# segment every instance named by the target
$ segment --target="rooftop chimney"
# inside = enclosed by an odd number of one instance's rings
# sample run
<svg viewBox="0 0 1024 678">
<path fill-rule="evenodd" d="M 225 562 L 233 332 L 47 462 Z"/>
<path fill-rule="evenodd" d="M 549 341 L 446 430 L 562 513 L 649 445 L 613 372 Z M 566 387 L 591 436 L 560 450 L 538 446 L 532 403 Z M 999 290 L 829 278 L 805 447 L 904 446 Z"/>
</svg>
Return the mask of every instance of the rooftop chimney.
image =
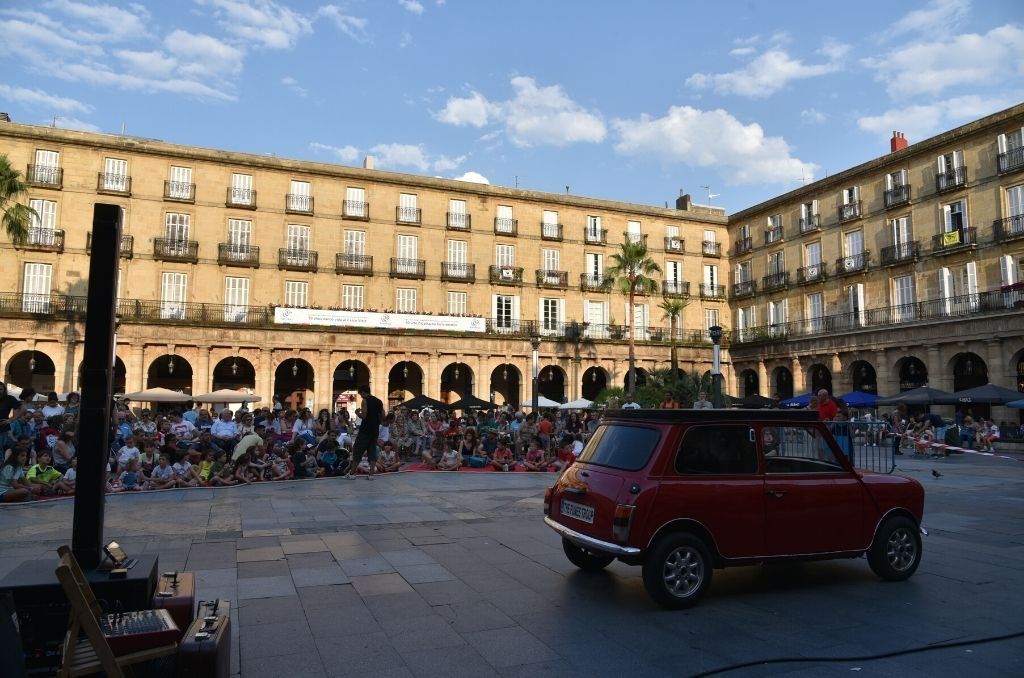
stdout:
<svg viewBox="0 0 1024 678">
<path fill-rule="evenodd" d="M 903 149 L 907 147 L 908 143 L 903 133 L 897 131 L 893 131 L 893 135 L 891 139 L 891 152 L 895 152 Z"/>
<path fill-rule="evenodd" d="M 681 194 L 676 200 L 675 205 L 677 210 L 688 211 L 690 208 L 692 202 L 690 194 Z"/>
<path fill-rule="evenodd" d="M 375 169 L 375 157 L 371 155 L 364 156 L 363 168 L 372 170 Z"/>
<path fill-rule="evenodd" d="M 0 122 L 10 122 L 10 118 L 8 114 L 4 112 L 0 112 Z"/>
</svg>

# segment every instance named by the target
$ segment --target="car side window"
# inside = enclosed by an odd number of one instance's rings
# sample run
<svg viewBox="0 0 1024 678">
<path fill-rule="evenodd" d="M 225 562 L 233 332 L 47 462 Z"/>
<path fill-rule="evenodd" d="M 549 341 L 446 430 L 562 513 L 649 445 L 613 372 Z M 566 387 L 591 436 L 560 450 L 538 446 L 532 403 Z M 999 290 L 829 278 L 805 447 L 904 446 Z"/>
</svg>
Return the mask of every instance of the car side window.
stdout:
<svg viewBox="0 0 1024 678">
<path fill-rule="evenodd" d="M 765 460 L 766 474 L 818 473 L 844 472 L 845 470 L 837 459 L 831 447 L 819 429 L 813 427 L 795 426 L 767 427 L 761 428 L 761 445 Z"/>
<path fill-rule="evenodd" d="M 757 455 L 752 427 L 744 425 L 717 425 L 713 426 L 692 426 L 686 430 L 675 458 L 675 471 L 682 475 L 721 475 L 756 474 L 758 469 Z"/>
</svg>

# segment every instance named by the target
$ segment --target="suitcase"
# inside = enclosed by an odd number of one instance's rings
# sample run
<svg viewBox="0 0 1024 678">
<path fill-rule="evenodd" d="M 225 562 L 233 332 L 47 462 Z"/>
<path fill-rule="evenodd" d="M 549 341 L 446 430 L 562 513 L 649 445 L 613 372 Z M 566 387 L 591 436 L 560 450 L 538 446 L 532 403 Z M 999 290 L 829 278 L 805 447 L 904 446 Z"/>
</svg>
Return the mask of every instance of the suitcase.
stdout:
<svg viewBox="0 0 1024 678">
<path fill-rule="evenodd" d="M 177 674 L 179 678 L 229 678 L 231 667 L 230 603 L 225 601 L 200 602 L 198 617 L 187 630 L 179 645 L 177 657 Z"/>
<path fill-rule="evenodd" d="M 157 609 L 165 609 L 170 613 L 178 628 L 183 630 L 188 628 L 195 618 L 195 579 L 193 573 L 181 572 L 165 572 L 160 577 L 152 601 L 152 608 Z"/>
</svg>

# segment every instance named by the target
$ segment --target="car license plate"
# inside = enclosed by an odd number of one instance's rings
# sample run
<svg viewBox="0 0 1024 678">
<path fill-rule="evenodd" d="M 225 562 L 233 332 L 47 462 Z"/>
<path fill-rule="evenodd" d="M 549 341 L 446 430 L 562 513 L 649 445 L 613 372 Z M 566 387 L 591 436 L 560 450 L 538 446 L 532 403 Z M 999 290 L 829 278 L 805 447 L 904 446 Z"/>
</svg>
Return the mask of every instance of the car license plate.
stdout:
<svg viewBox="0 0 1024 678">
<path fill-rule="evenodd" d="M 561 500 L 561 514 L 590 524 L 594 524 L 595 511 L 594 507 L 588 506 L 565 500 Z"/>
</svg>

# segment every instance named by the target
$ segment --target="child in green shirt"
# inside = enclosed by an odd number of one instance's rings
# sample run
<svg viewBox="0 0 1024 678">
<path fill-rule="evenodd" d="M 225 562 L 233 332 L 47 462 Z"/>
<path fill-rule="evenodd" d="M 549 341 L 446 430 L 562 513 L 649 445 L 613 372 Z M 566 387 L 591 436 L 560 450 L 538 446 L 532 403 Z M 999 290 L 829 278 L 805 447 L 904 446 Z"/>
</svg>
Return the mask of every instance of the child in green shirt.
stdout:
<svg viewBox="0 0 1024 678">
<path fill-rule="evenodd" d="M 52 454 L 45 449 L 37 455 L 37 463 L 30 468 L 26 475 L 26 479 L 36 493 L 49 496 L 58 493 L 66 493 L 72 490 L 63 480 L 61 472 L 52 466 Z"/>
</svg>

